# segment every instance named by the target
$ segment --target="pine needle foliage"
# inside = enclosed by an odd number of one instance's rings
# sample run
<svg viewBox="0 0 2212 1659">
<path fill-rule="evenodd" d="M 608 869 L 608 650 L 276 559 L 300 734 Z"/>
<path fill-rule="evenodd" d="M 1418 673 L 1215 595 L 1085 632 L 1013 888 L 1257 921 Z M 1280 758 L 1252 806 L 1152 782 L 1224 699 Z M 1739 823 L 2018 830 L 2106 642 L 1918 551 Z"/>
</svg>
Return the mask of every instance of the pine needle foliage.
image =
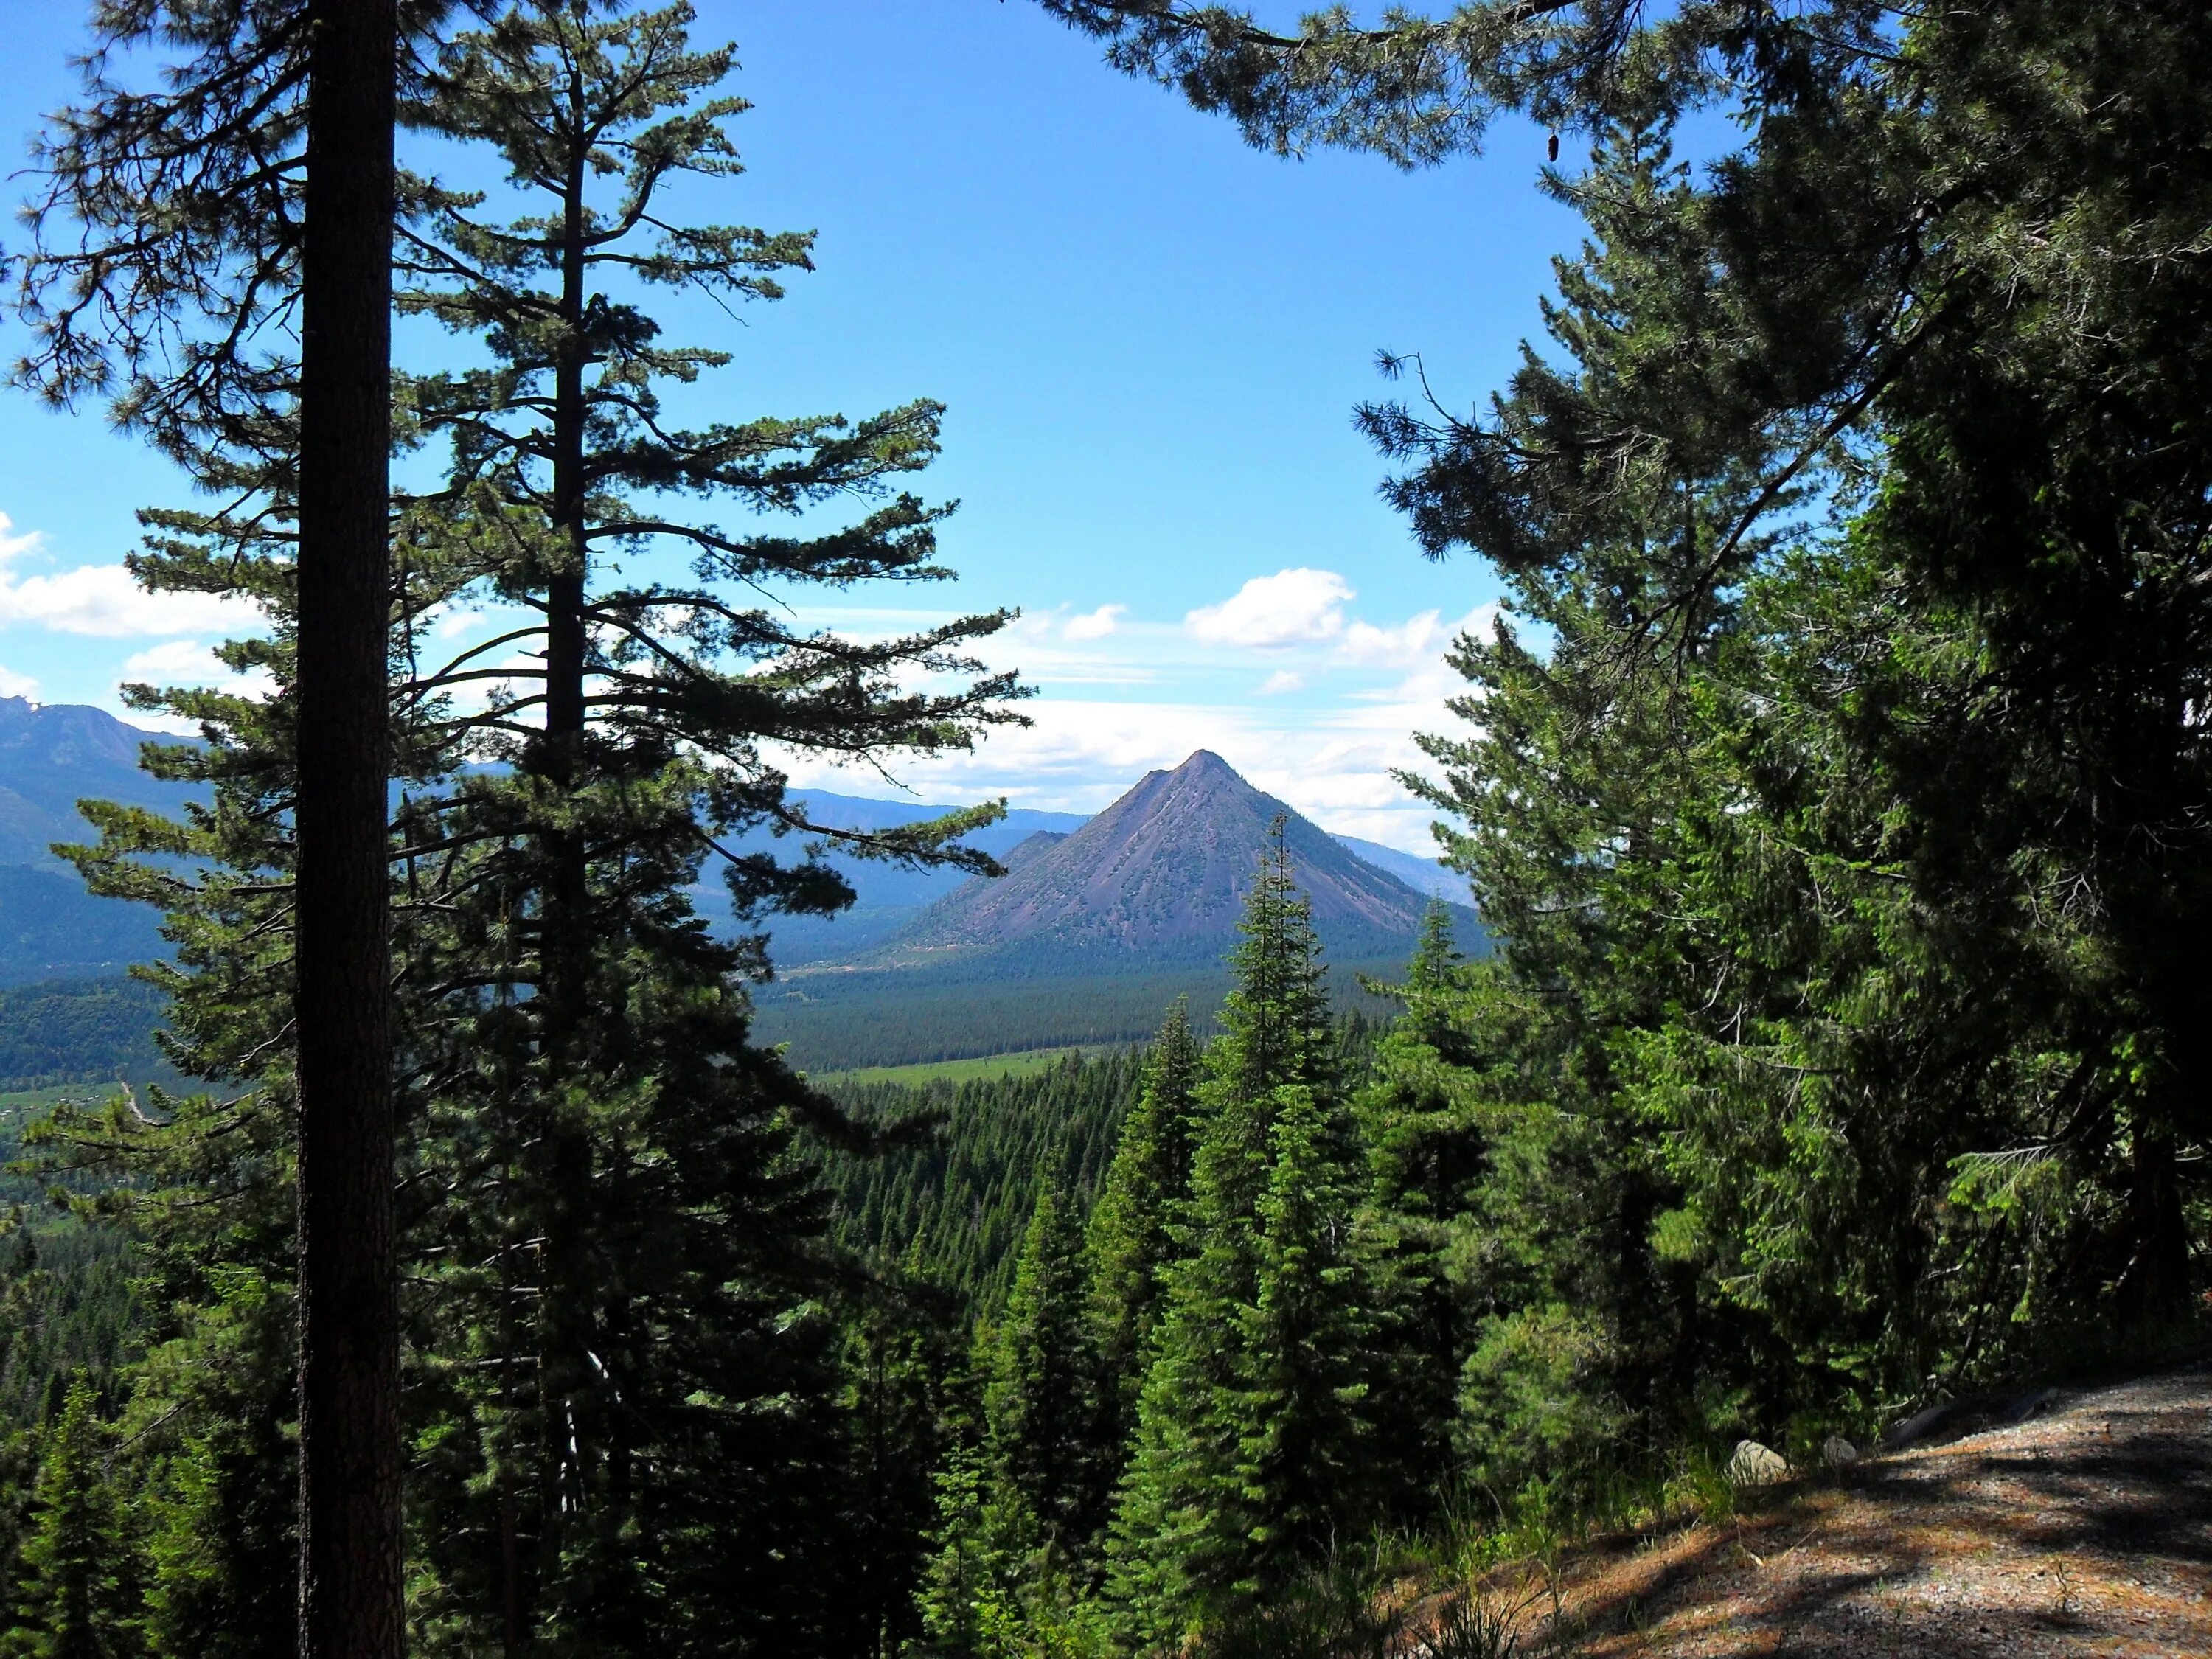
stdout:
<svg viewBox="0 0 2212 1659">
<path fill-rule="evenodd" d="M 758 937 L 709 925 L 693 896 L 714 859 L 739 921 L 850 902 L 763 745 L 865 762 L 955 748 L 1010 712 L 1011 678 L 969 674 L 960 643 L 1000 624 L 995 614 L 888 642 L 810 633 L 731 592 L 947 576 L 933 553 L 942 510 L 891 487 L 934 456 L 938 407 L 923 401 L 852 426 L 834 416 L 683 428 L 658 400 L 727 362 L 718 351 L 665 347 L 639 301 L 658 285 L 772 300 L 777 272 L 807 265 L 806 238 L 683 223 L 667 212 L 673 182 L 732 180 L 730 50 L 692 51 L 687 12 L 527 3 L 466 30 L 422 35 L 407 118 L 447 154 L 489 155 L 526 201 L 512 218 L 424 173 L 406 180 L 398 276 L 403 306 L 474 342 L 483 366 L 405 380 L 401 441 L 448 458 L 445 482 L 403 498 L 393 519 L 394 889 L 408 1384 L 410 1621 L 422 1651 L 852 1651 L 880 1636 L 882 1594 L 847 1596 L 866 1476 L 846 1391 L 840 1308 L 859 1277 L 828 1245 L 829 1200 L 798 1139 L 800 1124 L 842 1135 L 837 1110 L 750 1038 L 745 980 L 763 967 Z M 140 703 L 200 722 L 204 744 L 156 750 L 152 764 L 210 793 L 185 819 L 97 807 L 101 843 L 77 854 L 95 890 L 161 904 L 178 961 L 150 975 L 170 996 L 173 1060 L 222 1091 L 60 1113 L 41 1142 L 57 1169 L 126 1176 L 82 1206 L 145 1239 L 146 1299 L 161 1310 L 126 1408 L 156 1652 L 272 1653 L 289 1648 L 291 1161 L 289 1133 L 294 554 L 278 428 L 269 453 L 202 470 L 246 504 L 224 512 L 155 514 L 135 570 L 155 591 L 219 592 L 258 608 L 267 631 L 222 652 L 269 692 L 138 690 Z M 821 833 L 863 854 L 986 867 L 955 841 L 995 811 L 874 835 Z M 516 619 L 494 643 L 426 660 L 439 617 L 485 605 Z M 612 554 L 650 563 L 660 542 L 688 548 L 691 580 L 676 586 L 615 580 Z M 723 838 L 762 824 L 799 832 L 796 857 L 721 856 Z M 764 534 L 675 510 L 684 501 L 791 522 Z M 853 499 L 877 503 L 840 527 L 822 509 Z"/>
</svg>

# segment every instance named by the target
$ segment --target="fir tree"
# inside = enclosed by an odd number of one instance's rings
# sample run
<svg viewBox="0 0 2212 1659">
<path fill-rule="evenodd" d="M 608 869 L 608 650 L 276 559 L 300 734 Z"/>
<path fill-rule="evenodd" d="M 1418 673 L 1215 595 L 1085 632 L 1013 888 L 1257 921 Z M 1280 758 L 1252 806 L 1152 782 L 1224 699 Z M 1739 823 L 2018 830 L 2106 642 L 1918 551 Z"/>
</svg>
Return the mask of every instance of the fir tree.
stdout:
<svg viewBox="0 0 2212 1659">
<path fill-rule="evenodd" d="M 1379 1516 L 1380 1474 L 1369 1440 L 1376 1317 L 1354 1230 L 1364 1165 L 1350 1111 L 1303 1089 L 1284 1090 L 1271 1131 L 1269 1183 L 1259 1203 L 1255 1289 L 1237 1336 L 1244 1363 L 1233 1406 L 1239 1432 L 1235 1484 L 1247 1512 L 1250 1550 L 1236 1589 L 1262 1596 L 1322 1556 L 1338 1538 L 1359 1535 Z"/>
<path fill-rule="evenodd" d="M 951 1651 L 1005 1651 L 1009 1641 L 1041 1642 L 1040 1631 L 1064 1616 L 1073 1591 L 1084 1587 L 1101 1521 L 1096 1507 L 1103 1489 L 1095 1472 L 1108 1451 L 1101 1441 L 1097 1370 L 1086 1326 L 1079 1227 L 1060 1194 L 1048 1187 L 1037 1197 L 1006 1304 L 1000 1318 L 979 1330 L 975 1367 L 981 1382 L 980 1436 L 952 1458 L 941 1480 L 937 1553 L 930 1571 L 924 1610 L 932 1635 Z"/>
<path fill-rule="evenodd" d="M 1197 1133 L 1195 1092 L 1200 1073 L 1200 1052 L 1189 1024 L 1187 1003 L 1177 1000 L 1151 1046 L 1137 1102 L 1124 1123 L 1112 1163 L 1089 1222 L 1085 1246 L 1094 1325 L 1109 1416 L 1108 1443 L 1124 1446 L 1134 1427 L 1137 1399 L 1159 1313 L 1164 1271 L 1176 1253 L 1177 1226 L 1190 1194 L 1191 1169 Z"/>
<path fill-rule="evenodd" d="M 443 134 L 492 147 L 546 211 L 497 224 L 478 198 L 422 185 L 404 261 L 404 305 L 484 340 L 495 366 L 412 383 L 417 431 L 451 439 L 451 485 L 410 506 L 408 552 L 445 603 L 480 585 L 526 604 L 540 665 L 501 681 L 483 713 L 453 710 L 454 689 L 480 679 L 473 650 L 408 684 L 453 759 L 511 758 L 514 771 L 414 798 L 403 820 L 419 840 L 466 849 L 438 875 L 462 925 L 423 933 L 416 979 L 436 1001 L 420 1027 L 430 1159 L 463 1175 L 467 1198 L 436 1217 L 458 1271 L 439 1276 L 423 1340 L 459 1385 L 441 1391 L 439 1443 L 453 1448 L 425 1496 L 482 1522 L 427 1527 L 459 1630 L 498 1609 L 509 1641 L 575 1640 L 622 1651 L 744 1621 L 805 1641 L 854 1613 L 814 1552 L 836 1548 L 830 1331 L 784 1311 L 826 1290 L 825 1196 L 792 1152 L 793 1122 L 834 1115 L 775 1059 L 750 1046 L 739 975 L 760 966 L 760 940 L 714 939 L 685 896 L 723 836 L 760 823 L 808 829 L 761 744 L 860 755 L 963 745 L 1014 688 L 1003 675 L 948 693 L 898 690 L 894 672 L 972 668 L 951 647 L 1004 620 L 992 616 L 867 646 L 810 634 L 726 597 L 730 586 L 943 578 L 932 554 L 942 511 L 896 494 L 853 526 L 813 533 L 744 535 L 672 510 L 683 494 L 755 512 L 795 514 L 834 497 L 878 496 L 935 453 L 936 406 L 921 402 L 851 426 L 836 417 L 682 428 L 661 417 L 660 386 L 694 380 L 726 356 L 662 344 L 649 317 L 599 283 L 686 283 L 735 301 L 777 296 L 776 271 L 808 264 L 807 239 L 728 226 L 667 228 L 658 202 L 676 179 L 737 173 L 726 126 L 744 104 L 713 95 L 732 52 L 690 49 L 685 7 L 605 17 L 550 3 L 520 7 L 447 46 L 412 117 Z M 745 855 L 722 860 L 737 912 L 836 908 L 851 893 L 826 866 Z M 674 588 L 614 583 L 608 553 L 670 542 L 692 560 L 694 581 Z M 896 856 L 981 864 L 947 842 L 989 812 L 846 842 Z M 715 1538 L 759 1540 L 750 1587 Z M 781 1531 L 745 1506 L 780 1504 Z"/>
<path fill-rule="evenodd" d="M 828 1202 L 798 1144 L 802 1121 L 841 1134 L 836 1112 L 750 1039 L 744 976 L 761 967 L 760 941 L 710 929 L 690 895 L 726 832 L 810 829 L 760 745 L 880 757 L 958 744 L 996 716 L 1006 679 L 919 694 L 893 683 L 908 668 L 957 669 L 957 644 L 997 617 L 886 642 L 806 635 L 726 599 L 725 586 L 934 576 L 935 510 L 886 488 L 934 453 L 935 407 L 923 403 L 850 428 L 833 418 L 682 431 L 655 417 L 654 380 L 700 374 L 718 356 L 661 348 L 635 308 L 566 286 L 585 267 L 769 297 L 767 271 L 804 262 L 803 239 L 663 228 L 654 193 L 685 172 L 727 178 L 730 102 L 707 96 L 731 56 L 690 51 L 682 9 L 604 20 L 569 6 L 529 6 L 450 41 L 409 105 L 411 121 L 504 149 L 522 189 L 550 191 L 550 217 L 479 225 L 474 199 L 411 179 L 402 301 L 458 326 L 489 328 L 495 369 L 409 381 L 403 432 L 453 440 L 453 482 L 395 518 L 396 945 L 408 1160 L 403 1176 L 416 1628 L 426 1648 L 583 1643 L 609 1653 L 732 1641 L 847 1651 L 878 1639 L 881 1595 L 848 1595 L 860 1493 L 831 1306 L 851 1277 L 823 1248 Z M 268 615 L 268 635 L 224 647 L 234 665 L 268 671 L 272 696 L 141 690 L 141 701 L 199 719 L 210 741 L 156 763 L 212 787 L 212 805 L 179 823 L 106 808 L 84 867 L 100 890 L 163 904 L 180 961 L 162 972 L 182 1068 L 228 1085 L 222 1096 L 64 1115 L 48 1142 L 57 1156 L 132 1172 L 108 1200 L 149 1238 L 162 1340 L 132 1378 L 146 1492 L 159 1494 L 163 1643 L 173 1652 L 278 1651 L 269 1552 L 287 1539 L 290 1197 L 287 811 L 295 793 L 293 542 L 282 498 L 228 514 L 162 514 L 136 567 L 149 585 L 246 596 Z M 534 611 L 549 647 L 531 686 L 481 701 L 474 663 L 422 663 L 433 615 L 481 595 Z M 748 854 L 726 861 L 739 915 L 848 902 L 850 890 L 820 862 Z M 887 497 L 852 526 L 754 537 L 664 514 L 671 492 L 793 514 L 831 497 Z M 592 549 L 666 533 L 699 550 L 696 586 L 611 586 Z M 989 813 L 848 841 L 865 853 L 981 866 L 949 841 Z"/>
<path fill-rule="evenodd" d="M 81 1377 L 69 1386 L 58 1416 L 52 1423 L 33 1492 L 35 1513 L 20 1551 L 23 1583 L 6 1650 L 22 1659 L 125 1659 L 139 1652 L 134 1552 L 103 1468 L 108 1448 L 92 1386 Z"/>
<path fill-rule="evenodd" d="M 1132 1640 L 1171 1645 L 1270 1595 L 1340 1526 L 1361 1529 L 1366 1516 L 1335 1508 L 1359 1486 L 1357 1275 L 1345 1270 L 1358 1189 L 1358 1141 L 1340 1088 L 1316 939 L 1279 836 L 1263 854 L 1234 961 L 1237 976 L 1223 1015 L 1225 1034 L 1207 1049 L 1190 1201 L 1165 1283 L 1165 1305 L 1139 1401 L 1133 1453 L 1118 1496 L 1109 1545 L 1110 1590 Z M 1321 1347 L 1286 1355 L 1273 1346 L 1297 1334 Z"/>
<path fill-rule="evenodd" d="M 1361 1218 L 1359 1249 L 1372 1279 L 1369 1289 L 1394 1340 L 1376 1368 L 1371 1416 L 1380 1464 L 1400 1471 L 1429 1470 L 1428 1495 L 1441 1495 L 1432 1474 L 1449 1466 L 1455 1401 L 1475 1307 L 1496 1287 L 1468 1281 L 1494 1234 L 1477 1203 L 1489 1152 L 1484 1120 L 1468 1075 L 1474 1054 L 1461 1026 L 1462 963 L 1453 942 L 1449 912 L 1440 902 L 1428 908 L 1403 985 L 1371 987 L 1396 997 L 1404 1007 L 1376 1044 L 1372 1079 L 1355 1098 L 1371 1166 Z M 1424 1481 L 1417 1480 L 1401 1499 L 1417 1503 Z"/>
<path fill-rule="evenodd" d="M 994 1480 L 1024 1507 L 1038 1543 L 1055 1542 L 1062 1554 L 1086 1546 L 1097 1523 L 1089 1509 L 1098 1448 L 1097 1374 L 1085 1322 L 1079 1227 L 1061 1194 L 1048 1187 L 1037 1199 L 1006 1308 L 993 1333 L 984 1394 L 986 1443 Z"/>
<path fill-rule="evenodd" d="M 852 1425 L 854 1497 L 860 1522 L 847 1543 L 860 1614 L 854 1624 L 870 1641 L 865 1650 L 887 1659 L 924 1634 L 925 1590 L 936 1560 L 929 1544 L 944 1525 L 939 1506 L 958 1412 L 955 1402 L 959 1338 L 966 1333 L 952 1300 L 933 1279 L 918 1245 L 908 1251 L 889 1284 L 866 1299 L 847 1327 L 842 1407 Z"/>
</svg>

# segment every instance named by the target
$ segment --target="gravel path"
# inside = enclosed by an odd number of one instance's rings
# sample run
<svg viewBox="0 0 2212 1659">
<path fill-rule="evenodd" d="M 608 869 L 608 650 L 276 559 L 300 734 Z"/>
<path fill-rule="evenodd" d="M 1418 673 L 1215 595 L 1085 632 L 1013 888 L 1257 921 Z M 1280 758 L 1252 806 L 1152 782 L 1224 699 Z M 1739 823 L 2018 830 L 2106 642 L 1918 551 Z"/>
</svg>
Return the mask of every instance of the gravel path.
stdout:
<svg viewBox="0 0 2212 1659">
<path fill-rule="evenodd" d="M 1556 1652 L 1675 1659 L 1775 1655 L 2029 1659 L 2087 1655 L 2212 1659 L 2212 1369 L 2200 1368 L 2057 1398 L 2034 1420 L 1868 1461 L 1838 1484 L 1782 1489 L 1760 1498 L 1739 1523 L 1698 1527 L 1593 1549 L 1568 1571 L 1562 1586 L 1567 1622 Z M 1525 1633 L 1523 1652 L 1545 1650 L 1542 1624 Z"/>
</svg>

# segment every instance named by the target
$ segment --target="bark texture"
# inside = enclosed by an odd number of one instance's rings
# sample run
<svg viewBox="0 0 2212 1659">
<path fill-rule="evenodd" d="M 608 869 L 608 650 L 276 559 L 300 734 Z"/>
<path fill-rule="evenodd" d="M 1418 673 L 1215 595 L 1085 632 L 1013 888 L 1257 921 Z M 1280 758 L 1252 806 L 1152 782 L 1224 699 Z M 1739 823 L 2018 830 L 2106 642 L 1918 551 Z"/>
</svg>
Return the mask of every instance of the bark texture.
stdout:
<svg viewBox="0 0 2212 1659">
<path fill-rule="evenodd" d="M 302 279 L 299 524 L 297 896 L 300 1266 L 301 1652 L 304 1659 L 397 1659 L 403 1650 L 398 1342 L 393 1210 L 393 1127 L 388 995 L 386 651 L 396 16 L 395 0 L 308 0 L 312 34 Z"/>
</svg>

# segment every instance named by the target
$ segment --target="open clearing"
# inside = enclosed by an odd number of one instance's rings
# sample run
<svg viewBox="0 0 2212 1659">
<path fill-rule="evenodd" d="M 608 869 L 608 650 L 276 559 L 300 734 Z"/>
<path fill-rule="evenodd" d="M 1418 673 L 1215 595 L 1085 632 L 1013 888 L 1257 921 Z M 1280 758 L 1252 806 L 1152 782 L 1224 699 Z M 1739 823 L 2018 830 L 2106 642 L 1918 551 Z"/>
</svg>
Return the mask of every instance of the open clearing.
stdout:
<svg viewBox="0 0 2212 1659">
<path fill-rule="evenodd" d="M 1075 1053 L 1087 1056 L 1107 1051 L 1110 1044 L 1054 1047 L 987 1056 L 843 1071 L 810 1073 L 811 1080 L 820 1085 L 890 1083 L 920 1084 L 938 1081 L 957 1083 L 971 1080 L 1024 1076 L 1051 1068 Z"/>
<path fill-rule="evenodd" d="M 1588 1656 L 1653 1656 L 1656 1659 L 1759 1655 L 2039 1659 L 2050 1656 L 2212 1656 L 2212 1368 L 2201 1366 L 2114 1387 L 2058 1396 L 2033 1420 L 1866 1462 L 1834 1481 L 1784 1486 L 1752 1496 L 1741 1519 L 1598 1541 L 1563 1563 L 1559 1623 L 1547 1595 L 1522 1633 L 1524 1654 L 1574 1633 L 1553 1650 Z"/>
</svg>

